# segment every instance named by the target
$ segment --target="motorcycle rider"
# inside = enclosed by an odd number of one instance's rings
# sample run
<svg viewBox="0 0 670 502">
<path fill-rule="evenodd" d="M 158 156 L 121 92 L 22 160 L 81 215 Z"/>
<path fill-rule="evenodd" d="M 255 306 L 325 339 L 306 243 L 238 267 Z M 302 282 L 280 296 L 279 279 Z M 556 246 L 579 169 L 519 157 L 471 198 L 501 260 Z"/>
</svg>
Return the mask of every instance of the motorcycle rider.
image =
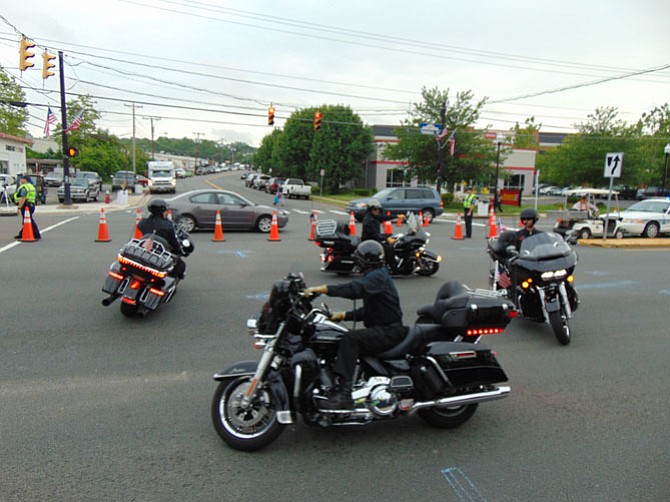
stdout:
<svg viewBox="0 0 670 502">
<path fill-rule="evenodd" d="M 363 307 L 352 311 L 332 313 L 331 320 L 336 322 L 344 320 L 355 321 L 363 321 L 365 328 L 345 332 L 340 341 L 337 358 L 333 369 L 339 379 L 338 384 L 327 400 L 320 401 L 319 406 L 325 410 L 334 410 L 351 411 L 355 409 L 351 394 L 352 381 L 359 356 L 382 352 L 400 343 L 407 334 L 407 328 L 403 326 L 400 302 L 397 290 L 389 273 L 384 264 L 384 249 L 380 243 L 372 240 L 367 240 L 359 244 L 353 256 L 365 275 L 361 278 L 344 284 L 323 285 L 305 289 L 304 294 L 308 298 L 318 293 L 330 296 L 352 299 L 363 299 Z"/>
<path fill-rule="evenodd" d="M 394 253 L 392 244 L 395 242 L 393 238 L 390 234 L 385 234 L 380 232 L 380 224 L 385 221 L 392 219 L 392 216 L 385 216 L 381 214 L 382 206 L 380 202 L 376 199 L 372 199 L 368 204 L 368 208 L 363 219 L 363 225 L 361 238 L 361 242 L 368 240 L 373 240 L 379 242 L 383 247 L 387 264 L 392 274 L 398 274 L 396 258 Z"/>
<path fill-rule="evenodd" d="M 148 204 L 147 209 L 151 215 L 140 220 L 138 227 L 143 235 L 150 234 L 154 234 L 165 239 L 170 247 L 170 252 L 176 256 L 176 262 L 171 275 L 182 280 L 185 276 L 186 263 L 180 257 L 187 254 L 183 249 L 179 241 L 174 223 L 167 218 L 167 202 L 162 199 L 153 199 Z"/>
<path fill-rule="evenodd" d="M 542 232 L 534 226 L 539 219 L 539 214 L 534 208 L 526 208 L 521 212 L 520 217 L 521 223 L 523 224 L 523 228 L 516 232 L 516 240 L 515 245 L 518 251 L 519 250 L 522 242 L 524 238 L 525 238 Z"/>
</svg>

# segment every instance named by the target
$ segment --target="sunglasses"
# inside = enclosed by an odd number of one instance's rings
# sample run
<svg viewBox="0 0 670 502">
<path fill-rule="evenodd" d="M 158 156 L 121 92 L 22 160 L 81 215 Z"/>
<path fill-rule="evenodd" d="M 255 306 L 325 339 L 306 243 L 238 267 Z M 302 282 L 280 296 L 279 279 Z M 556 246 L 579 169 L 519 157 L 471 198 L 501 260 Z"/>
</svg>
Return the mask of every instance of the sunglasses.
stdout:
<svg viewBox="0 0 670 502">
<path fill-rule="evenodd" d="M 533 221 L 533 218 L 521 218 L 522 223 L 524 221 Z"/>
</svg>

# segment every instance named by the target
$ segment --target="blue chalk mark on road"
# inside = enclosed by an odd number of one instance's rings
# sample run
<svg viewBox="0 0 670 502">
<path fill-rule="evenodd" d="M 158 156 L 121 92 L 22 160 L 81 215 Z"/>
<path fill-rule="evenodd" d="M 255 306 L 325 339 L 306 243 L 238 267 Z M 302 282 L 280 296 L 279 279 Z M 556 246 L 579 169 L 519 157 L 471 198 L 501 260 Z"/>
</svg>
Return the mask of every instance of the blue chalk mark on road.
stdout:
<svg viewBox="0 0 670 502">
<path fill-rule="evenodd" d="M 237 257 L 242 258 L 248 258 L 251 253 L 253 253 L 253 251 L 243 250 L 220 250 L 216 252 L 218 253 L 216 254 L 233 254 Z"/>
<path fill-rule="evenodd" d="M 638 281 L 624 280 L 623 281 L 603 283 L 585 284 L 579 284 L 575 286 L 577 290 L 590 289 L 604 289 L 615 288 L 625 286 L 629 286 L 638 284 Z"/>
<path fill-rule="evenodd" d="M 270 295 L 270 291 L 264 291 L 266 292 L 262 292 L 250 295 L 247 295 L 247 299 L 258 300 L 262 301 L 268 299 Z"/>
<path fill-rule="evenodd" d="M 449 484 L 461 501 L 486 502 L 486 498 L 482 496 L 482 495 L 471 480 L 458 468 L 452 467 L 441 470 L 442 473 Z"/>
</svg>

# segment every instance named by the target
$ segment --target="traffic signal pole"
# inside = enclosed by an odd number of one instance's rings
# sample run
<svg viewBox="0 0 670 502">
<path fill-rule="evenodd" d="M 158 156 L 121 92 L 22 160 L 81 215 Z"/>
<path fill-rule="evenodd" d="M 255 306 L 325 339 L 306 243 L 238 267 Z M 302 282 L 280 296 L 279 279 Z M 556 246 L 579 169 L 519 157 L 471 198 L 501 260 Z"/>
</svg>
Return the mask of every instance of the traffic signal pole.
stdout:
<svg viewBox="0 0 670 502">
<path fill-rule="evenodd" d="M 65 90 L 63 52 L 59 50 L 58 54 L 59 64 L 60 91 L 62 122 L 62 147 L 63 157 L 64 179 L 64 205 L 72 205 L 70 185 L 69 162 L 69 149 L 67 133 L 67 116 Z"/>
</svg>

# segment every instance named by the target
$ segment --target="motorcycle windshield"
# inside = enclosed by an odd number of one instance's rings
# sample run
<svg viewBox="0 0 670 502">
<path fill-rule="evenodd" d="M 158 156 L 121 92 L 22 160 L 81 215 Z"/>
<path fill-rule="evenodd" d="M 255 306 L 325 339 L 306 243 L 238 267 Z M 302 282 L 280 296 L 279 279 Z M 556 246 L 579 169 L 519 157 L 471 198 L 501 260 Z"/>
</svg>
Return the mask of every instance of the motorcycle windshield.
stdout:
<svg viewBox="0 0 670 502">
<path fill-rule="evenodd" d="M 528 237 L 523 240 L 521 244 L 517 265 L 532 270 L 538 270 L 543 271 L 561 268 L 570 268 L 575 266 L 577 260 L 577 256 L 573 249 L 568 245 L 560 235 L 552 232 L 543 232 Z"/>
<path fill-rule="evenodd" d="M 420 224 L 419 218 L 415 214 L 410 212 L 406 219 L 406 224 L 408 225 L 409 229 L 406 235 L 412 239 L 410 240 L 420 240 L 426 243 L 427 239 L 427 234 L 423 229 Z"/>
</svg>

